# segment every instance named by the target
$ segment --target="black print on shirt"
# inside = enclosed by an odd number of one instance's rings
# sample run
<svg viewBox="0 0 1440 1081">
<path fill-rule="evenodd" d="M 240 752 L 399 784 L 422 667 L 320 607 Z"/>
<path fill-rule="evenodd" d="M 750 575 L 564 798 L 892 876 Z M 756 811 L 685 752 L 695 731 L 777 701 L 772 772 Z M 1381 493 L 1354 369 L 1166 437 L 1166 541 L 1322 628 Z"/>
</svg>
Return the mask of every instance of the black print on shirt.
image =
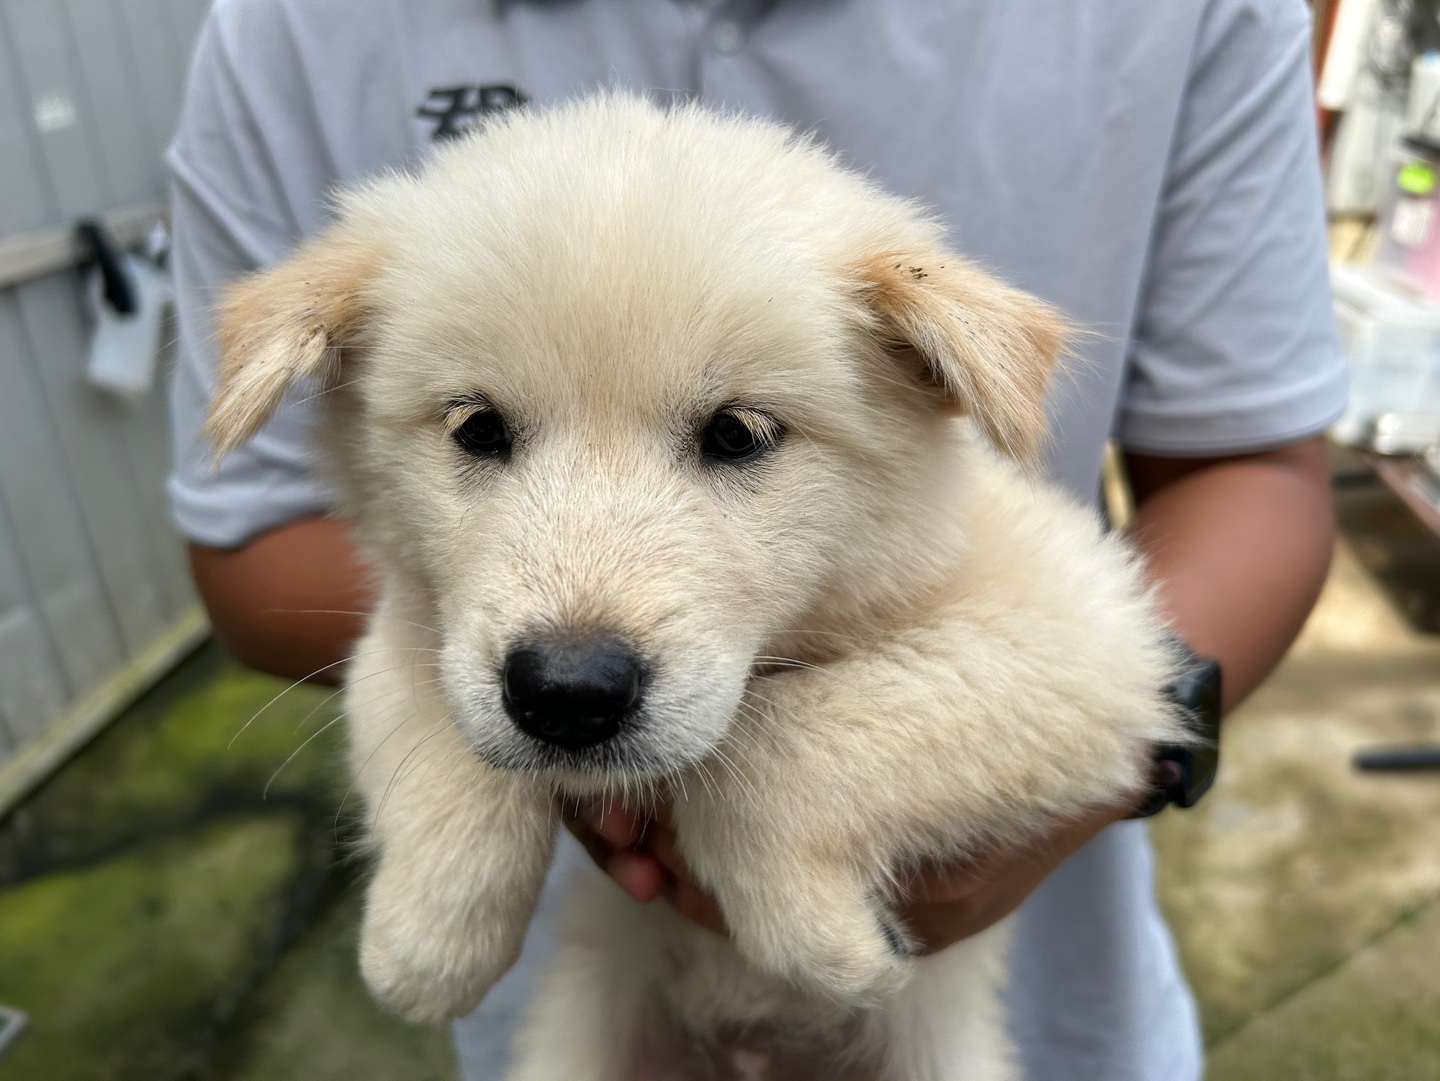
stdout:
<svg viewBox="0 0 1440 1081">
<path fill-rule="evenodd" d="M 496 84 L 443 87 L 430 90 L 426 103 L 416 109 L 416 115 L 436 122 L 430 137 L 435 141 L 456 138 L 471 130 L 483 117 L 527 104 L 530 98 L 512 85 Z"/>
</svg>

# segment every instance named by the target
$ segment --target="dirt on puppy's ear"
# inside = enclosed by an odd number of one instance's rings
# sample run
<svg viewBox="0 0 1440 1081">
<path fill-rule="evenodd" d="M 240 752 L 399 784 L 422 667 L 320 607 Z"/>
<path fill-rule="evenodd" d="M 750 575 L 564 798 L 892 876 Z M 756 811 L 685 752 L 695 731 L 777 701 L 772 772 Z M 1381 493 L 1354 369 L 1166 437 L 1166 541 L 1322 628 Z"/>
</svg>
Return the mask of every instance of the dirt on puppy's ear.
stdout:
<svg viewBox="0 0 1440 1081">
<path fill-rule="evenodd" d="M 323 384 L 334 382 L 347 347 L 354 345 L 366 322 L 366 286 L 379 264 L 378 250 L 335 227 L 308 242 L 285 261 L 232 285 L 217 309 L 217 337 L 220 351 L 219 384 L 205 424 L 218 460 L 253 436 L 273 414 L 288 387 L 299 378 L 315 378 Z"/>
<path fill-rule="evenodd" d="M 892 351 L 915 362 L 915 377 L 936 387 L 946 405 L 973 418 L 997 448 L 1023 462 L 1034 462 L 1046 436 L 1045 390 L 1065 345 L 1068 327 L 1057 310 L 1029 294 L 998 281 L 962 259 L 942 253 L 926 255 L 888 253 L 867 259 L 856 268 L 862 294 L 878 321 L 879 331 Z"/>
</svg>

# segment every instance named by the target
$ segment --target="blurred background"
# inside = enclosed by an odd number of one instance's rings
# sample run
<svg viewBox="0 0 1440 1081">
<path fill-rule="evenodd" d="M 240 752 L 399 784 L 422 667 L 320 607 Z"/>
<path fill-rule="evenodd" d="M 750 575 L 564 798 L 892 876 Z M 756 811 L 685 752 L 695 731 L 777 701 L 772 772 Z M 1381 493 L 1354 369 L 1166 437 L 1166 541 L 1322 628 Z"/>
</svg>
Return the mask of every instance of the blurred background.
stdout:
<svg viewBox="0 0 1440 1081">
<path fill-rule="evenodd" d="M 0 0 L 0 1081 L 264 1079 L 438 1081 L 456 1076 L 445 1031 L 403 1026 L 372 1007 L 352 961 L 359 875 L 331 692 L 246 672 L 212 643 L 163 500 L 168 438 L 164 397 L 170 329 L 163 150 L 174 124 L 190 47 L 206 0 Z M 1220 783 L 1199 808 L 1154 819 L 1162 895 L 1202 1010 L 1213 1079 L 1415 1080 L 1440 1077 L 1440 47 L 1437 0 L 1314 0 L 1317 118 L 1323 138 L 1337 319 L 1352 370 L 1352 405 L 1330 436 L 1341 539 L 1323 599 L 1284 666 L 1227 724 Z M 1125 478 L 1112 467 L 1106 489 L 1113 516 L 1126 515 Z"/>
</svg>

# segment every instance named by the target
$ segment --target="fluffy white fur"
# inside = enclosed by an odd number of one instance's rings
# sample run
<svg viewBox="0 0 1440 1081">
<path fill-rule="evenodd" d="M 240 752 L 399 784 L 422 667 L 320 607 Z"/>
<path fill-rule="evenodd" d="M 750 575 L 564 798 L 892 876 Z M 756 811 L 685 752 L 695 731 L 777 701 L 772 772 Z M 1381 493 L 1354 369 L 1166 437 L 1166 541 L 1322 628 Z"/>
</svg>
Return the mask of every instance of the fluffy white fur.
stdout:
<svg viewBox="0 0 1440 1081">
<path fill-rule="evenodd" d="M 1015 1076 L 1001 1011 L 1006 925 L 924 960 L 911 958 L 892 908 L 898 872 L 997 842 L 1024 843 L 1049 816 L 1074 814 L 1142 784 L 1145 745 L 1178 736 L 1160 691 L 1171 669 L 1160 621 L 1133 554 L 1085 511 L 1017 467 L 1043 440 L 1043 390 L 1064 332 L 1054 311 L 945 252 L 935 222 L 838 165 L 822 148 L 768 123 L 611 95 L 544 112 L 511 114 L 409 175 L 394 175 L 341 197 L 336 225 L 285 262 L 234 289 L 222 312 L 222 380 L 210 426 L 221 453 L 254 433 L 297 377 L 328 387 L 321 450 L 381 586 L 381 603 L 349 672 L 348 706 L 354 776 L 368 806 L 378 858 L 361 940 L 363 973 L 377 996 L 410 1019 L 450 1018 L 471 1009 L 515 959 L 554 847 L 557 794 L 674 801 L 680 846 L 695 875 L 720 901 L 733 935 L 722 941 L 658 906 L 638 907 L 600 876 L 584 883 L 560 953 L 519 1037 L 512 1081 L 631 1081 L 637 1053 L 720 1062 L 727 1042 L 774 1056 L 773 1076 L 935 1081 L 1001 1081 Z M 655 669 L 638 722 L 597 750 L 565 755 L 517 730 L 501 708 L 500 663 L 512 644 L 542 629 L 599 629 L 638 644 Z M 697 454 L 698 430 L 720 408 L 751 410 L 780 424 L 784 438 L 751 465 L 718 468 Z M 513 456 L 498 462 L 468 460 L 450 435 L 470 410 L 495 407 L 516 434 Z"/>
</svg>

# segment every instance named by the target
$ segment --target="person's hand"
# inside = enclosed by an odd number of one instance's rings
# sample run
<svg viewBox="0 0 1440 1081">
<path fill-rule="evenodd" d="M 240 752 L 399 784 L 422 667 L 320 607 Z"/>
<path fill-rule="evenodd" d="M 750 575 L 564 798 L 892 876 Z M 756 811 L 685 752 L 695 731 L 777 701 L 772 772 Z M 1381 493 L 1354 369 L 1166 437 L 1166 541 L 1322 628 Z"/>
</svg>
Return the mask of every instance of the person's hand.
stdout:
<svg viewBox="0 0 1440 1081">
<path fill-rule="evenodd" d="M 564 823 L 584 846 L 596 864 L 635 900 L 646 904 L 663 896 L 679 913 L 699 925 L 721 935 L 727 934 L 724 918 L 715 900 L 693 883 L 678 850 L 674 828 L 669 820 L 668 808 L 663 808 L 657 817 L 649 820 L 614 804 L 597 802 L 581 807 L 570 806 L 563 809 Z"/>
<path fill-rule="evenodd" d="M 924 953 L 933 953 L 989 927 L 1014 911 L 1051 871 L 1105 827 L 1128 816 L 1135 804 L 1129 802 L 1096 808 L 1078 818 L 1056 821 L 1052 829 L 1021 847 L 992 850 L 962 863 L 926 869 L 910 877 L 897 911 Z M 618 806 L 597 804 L 566 809 L 565 821 L 600 868 L 636 900 L 644 904 L 662 897 L 689 920 L 718 934 L 726 934 L 724 918 L 716 901 L 692 881 L 677 848 L 675 834 L 664 809 L 655 819 L 645 819 Z"/>
<path fill-rule="evenodd" d="M 1135 802 L 1094 808 L 1077 818 L 1054 821 L 1050 829 L 1021 847 L 993 848 L 966 862 L 925 869 L 911 876 L 904 888 L 904 899 L 896 909 L 924 953 L 933 953 L 990 927 L 1014 911 L 1052 871 L 1106 827 L 1125 818 L 1134 810 Z"/>
</svg>

